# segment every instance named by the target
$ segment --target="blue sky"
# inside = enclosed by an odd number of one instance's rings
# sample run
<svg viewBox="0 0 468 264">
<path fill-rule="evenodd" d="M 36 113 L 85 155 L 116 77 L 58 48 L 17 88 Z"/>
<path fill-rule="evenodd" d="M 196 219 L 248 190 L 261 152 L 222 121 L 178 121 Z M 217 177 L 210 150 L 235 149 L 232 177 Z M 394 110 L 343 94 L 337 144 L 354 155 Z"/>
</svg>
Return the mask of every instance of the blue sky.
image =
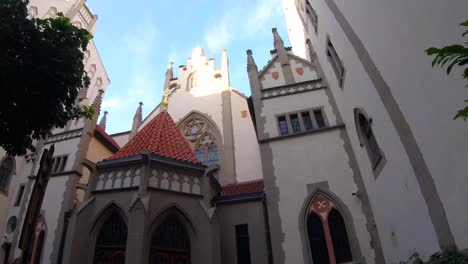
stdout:
<svg viewBox="0 0 468 264">
<path fill-rule="evenodd" d="M 231 86 L 248 95 L 250 92 L 246 70 L 246 49 L 252 49 L 258 67 L 262 68 L 270 58 L 269 51 L 274 48 L 271 28 L 276 27 L 286 43 L 288 43 L 282 0 L 244 0 L 228 1 L 200 0 L 196 1 L 182 0 L 140 0 L 126 1 L 104 0 L 88 0 L 87 4 L 93 12 L 98 15 L 98 27 L 95 33 L 94 40 L 111 81 L 104 98 L 103 109 L 109 111 L 106 132 L 113 133 L 131 130 L 133 117 L 139 101 L 143 102 L 144 117 L 160 102 L 165 71 L 169 60 L 173 61 L 176 69 L 178 65 L 184 65 L 192 50 L 197 44 L 203 47 L 207 56 L 215 58 L 219 67 L 222 48 L 227 48 L 230 64 Z"/>
</svg>

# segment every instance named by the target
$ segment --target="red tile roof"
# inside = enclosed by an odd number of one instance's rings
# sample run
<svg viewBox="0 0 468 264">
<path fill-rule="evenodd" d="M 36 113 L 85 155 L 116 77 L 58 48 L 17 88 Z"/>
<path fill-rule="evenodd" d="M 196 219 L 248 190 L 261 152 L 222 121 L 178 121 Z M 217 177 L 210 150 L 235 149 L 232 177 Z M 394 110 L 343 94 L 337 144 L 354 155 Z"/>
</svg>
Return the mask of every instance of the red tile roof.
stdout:
<svg viewBox="0 0 468 264">
<path fill-rule="evenodd" d="M 139 155 L 142 150 L 147 150 L 154 154 L 182 161 L 194 163 L 200 163 L 190 146 L 183 135 L 177 128 L 173 120 L 167 112 L 161 112 L 142 129 L 123 147 L 115 154 L 106 160 L 110 160 Z"/>
<path fill-rule="evenodd" d="M 264 187 L 264 185 L 263 180 L 254 180 L 256 181 L 251 181 L 233 184 L 227 185 L 222 187 L 222 194 L 223 196 L 230 195 L 236 195 L 240 194 L 249 193 L 262 192 Z"/>
<path fill-rule="evenodd" d="M 108 135 L 102 127 L 98 125 L 96 125 L 95 134 L 97 134 L 97 137 L 95 137 L 99 140 L 104 141 L 103 144 L 107 145 L 113 152 L 117 152 L 120 148 L 119 144 L 109 135 Z"/>
</svg>

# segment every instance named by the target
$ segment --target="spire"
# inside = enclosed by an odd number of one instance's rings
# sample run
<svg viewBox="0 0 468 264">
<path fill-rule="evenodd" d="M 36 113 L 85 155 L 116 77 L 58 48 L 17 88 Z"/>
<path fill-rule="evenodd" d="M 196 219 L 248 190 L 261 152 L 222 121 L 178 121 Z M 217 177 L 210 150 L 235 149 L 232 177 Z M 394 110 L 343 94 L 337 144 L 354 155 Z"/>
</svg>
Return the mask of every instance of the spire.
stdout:
<svg viewBox="0 0 468 264">
<path fill-rule="evenodd" d="M 96 114 L 97 117 L 99 115 L 102 103 L 102 99 L 104 91 L 105 90 L 101 89 L 98 91 L 98 95 L 95 98 L 95 99 L 92 105 Z"/>
<path fill-rule="evenodd" d="M 171 79 L 173 79 L 173 62 L 170 61 L 168 64 L 168 67 L 165 76 L 165 80 L 163 90 L 169 89 Z"/>
<path fill-rule="evenodd" d="M 286 47 L 285 49 L 284 43 L 282 39 L 279 35 L 276 28 L 273 28 L 272 31 L 274 40 L 273 45 L 274 43 L 274 47 L 280 60 L 281 65 L 284 65 L 289 64 L 289 60 L 287 54 Z"/>
<path fill-rule="evenodd" d="M 255 62 L 252 53 L 252 49 L 251 51 L 250 49 L 246 51 L 247 55 L 247 69 L 250 86 L 253 99 L 254 98 L 261 98 L 261 84 L 259 79 L 258 70 L 257 66 Z"/>
<path fill-rule="evenodd" d="M 135 136 L 138 131 L 139 126 L 142 124 L 142 107 L 143 103 L 139 101 L 139 105 L 134 116 L 133 121 L 132 128 L 131 132 L 129 136 L 129 140 L 130 140 Z"/>
<path fill-rule="evenodd" d="M 253 51 L 249 49 L 246 51 L 247 55 L 247 71 L 249 72 L 253 70 L 258 73 L 258 69 L 253 57 L 252 52 Z"/>
<path fill-rule="evenodd" d="M 108 111 L 104 111 L 104 114 L 99 123 L 99 125 L 104 131 L 106 130 L 106 126 L 107 118 Z"/>
<path fill-rule="evenodd" d="M 229 62 L 226 49 L 224 48 L 222 52 L 221 63 L 222 77 L 223 83 L 226 89 L 230 89 L 230 85 L 229 68 Z"/>
</svg>

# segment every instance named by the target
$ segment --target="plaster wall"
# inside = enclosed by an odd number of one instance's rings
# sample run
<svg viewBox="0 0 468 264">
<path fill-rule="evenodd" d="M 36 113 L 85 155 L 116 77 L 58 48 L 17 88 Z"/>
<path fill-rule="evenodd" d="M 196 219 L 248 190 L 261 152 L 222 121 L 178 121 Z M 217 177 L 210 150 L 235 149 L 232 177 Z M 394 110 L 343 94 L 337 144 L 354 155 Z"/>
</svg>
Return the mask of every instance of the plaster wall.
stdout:
<svg viewBox="0 0 468 264">
<path fill-rule="evenodd" d="M 249 202 L 221 205 L 217 205 L 217 215 L 219 215 L 221 240 L 222 244 L 221 246 L 223 263 L 229 264 L 233 264 L 237 263 L 236 238 L 235 229 L 235 225 L 244 224 L 248 224 L 249 239 L 251 259 L 251 263 L 268 263 L 268 256 L 265 225 L 263 211 L 263 206 L 261 201 L 253 201 Z"/>
<path fill-rule="evenodd" d="M 120 133 L 111 135 L 112 138 L 118 143 L 120 147 L 122 147 L 127 143 L 129 138 L 130 132 L 122 132 L 124 133 Z"/>
<path fill-rule="evenodd" d="M 238 182 L 248 181 L 263 178 L 263 174 L 261 166 L 260 152 L 250 113 L 248 109 L 247 102 L 245 98 L 235 92 L 232 92 L 232 114 L 234 141 L 236 168 L 236 176 Z M 243 117 L 243 112 L 245 113 L 245 117 Z"/>
<path fill-rule="evenodd" d="M 458 146 L 467 130 L 460 122 L 450 120 L 456 109 L 454 102 L 463 97 L 461 79 L 446 76 L 442 71 L 430 68 L 430 58 L 422 52 L 429 46 L 456 43 L 460 32 L 455 26 L 464 19 L 461 10 L 466 9 L 466 3 L 459 0 L 446 5 L 433 1 L 425 4 L 396 2 L 391 3 L 363 1 L 349 5 L 342 1 L 337 1 L 338 7 L 363 43 L 384 79 L 388 84 L 414 135 L 428 167 L 431 173 L 444 206 L 452 232 L 459 247 L 466 248 L 464 232 L 466 228 L 460 208 L 462 201 L 466 201 L 466 192 L 459 191 L 466 187 L 467 181 L 461 178 L 466 164 L 461 162 L 468 152 Z M 326 2 L 320 0 L 311 2 L 319 17 L 319 28 L 317 36 L 310 27 L 307 31 L 344 120 L 370 197 L 380 234 L 385 256 L 388 262 L 396 262 L 405 259 L 416 250 L 425 257 L 438 249 L 437 239 L 428 211 L 428 207 L 421 194 L 421 190 L 403 145 L 389 114 L 356 51 L 338 23 Z M 382 171 L 377 176 L 372 170 L 366 150 L 360 147 L 355 128 L 353 110 L 357 107 L 362 107 L 373 120 L 372 126 L 374 133 L 387 161 Z M 326 37 L 329 36 L 346 70 L 343 89 L 338 87 L 335 74 L 326 56 Z M 447 8 L 458 11 L 454 12 L 442 11 Z M 442 136 L 445 140 L 433 140 Z M 454 89 L 439 89 L 449 86 Z M 396 13 L 400 19 L 394 19 Z M 362 10 L 373 10 L 366 13 Z"/>
<path fill-rule="evenodd" d="M 273 56 L 272 61 L 274 62 L 265 69 L 263 69 L 259 76 L 262 84 L 262 88 L 265 89 L 286 85 L 286 81 L 281 66 L 280 62 L 277 56 Z M 272 74 L 278 74 L 278 77 L 275 79 Z"/>
<path fill-rule="evenodd" d="M 349 159 L 343 148 L 344 143 L 340 136 L 340 128 L 300 137 L 294 137 L 287 140 L 280 140 L 269 143 L 273 154 L 273 164 L 276 183 L 279 188 L 279 210 L 284 240 L 282 245 L 285 253 L 285 263 L 304 263 L 303 254 L 303 249 L 306 245 L 302 243 L 300 227 L 299 228 L 301 209 L 309 194 L 307 185 L 322 182 L 327 182 L 332 193 L 336 194 L 348 208 L 352 215 L 354 227 L 361 251 L 366 260 L 372 262 L 374 255 L 369 242 L 370 236 L 366 228 L 366 220 L 361 208 L 360 200 L 351 194 L 357 190 L 353 180 L 353 172 L 349 165 Z M 295 159 L 290 159 L 293 154 Z"/>
</svg>

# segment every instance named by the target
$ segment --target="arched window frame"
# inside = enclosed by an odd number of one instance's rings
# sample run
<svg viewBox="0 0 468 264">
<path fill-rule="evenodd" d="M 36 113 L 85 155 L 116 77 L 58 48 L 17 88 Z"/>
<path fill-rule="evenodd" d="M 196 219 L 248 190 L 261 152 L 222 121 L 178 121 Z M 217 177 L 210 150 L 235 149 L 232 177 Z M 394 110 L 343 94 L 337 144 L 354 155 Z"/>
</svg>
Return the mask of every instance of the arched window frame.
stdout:
<svg viewBox="0 0 468 264">
<path fill-rule="evenodd" d="M 3 193 L 4 195 L 8 195 L 9 186 L 13 175 L 15 172 L 15 160 L 14 158 L 10 156 L 6 156 L 1 160 L 0 167 L 0 193 Z"/>
<path fill-rule="evenodd" d="M 344 221 L 345 225 L 353 261 L 355 262 L 359 262 L 363 261 L 363 258 L 360 247 L 354 227 L 352 214 L 345 204 L 334 194 L 328 190 L 328 184 L 325 182 L 321 182 L 309 187 L 309 194 L 303 203 L 300 215 L 298 219 L 300 233 L 302 241 L 303 249 L 304 263 L 313 263 L 308 231 L 307 223 L 309 215 L 314 211 L 311 210 L 314 200 L 316 203 L 316 198 L 320 195 L 326 198 L 330 203 L 329 212 L 334 208 L 340 213 Z"/>
<path fill-rule="evenodd" d="M 196 241 L 201 237 L 197 234 L 196 229 L 191 218 L 190 218 L 188 213 L 180 206 L 174 203 L 169 205 L 161 210 L 157 213 L 155 218 L 151 222 L 150 234 L 149 238 L 150 244 L 154 234 L 159 226 L 165 222 L 169 218 L 176 218 L 179 222 L 184 228 L 189 240 L 190 248 L 190 263 L 192 263 L 193 257 L 192 251 L 195 250 Z M 147 247 L 148 257 L 149 259 L 151 256 L 151 245 Z"/>
<path fill-rule="evenodd" d="M 127 227 L 127 240 L 128 238 L 128 217 L 117 203 L 113 201 L 110 203 L 98 213 L 96 218 L 93 223 L 90 236 L 92 239 L 92 250 L 89 251 L 88 262 L 93 264 L 96 252 L 96 248 L 100 232 L 103 226 L 112 215 L 118 214 Z M 127 245 L 125 245 L 125 252 L 127 248 Z"/>
<path fill-rule="evenodd" d="M 360 146 L 365 148 L 369 158 L 374 175 L 376 177 L 379 175 L 386 162 L 385 156 L 377 141 L 375 134 L 372 128 L 373 123 L 371 118 L 365 113 L 365 111 L 357 107 L 354 111 L 355 124 Z"/>
</svg>

